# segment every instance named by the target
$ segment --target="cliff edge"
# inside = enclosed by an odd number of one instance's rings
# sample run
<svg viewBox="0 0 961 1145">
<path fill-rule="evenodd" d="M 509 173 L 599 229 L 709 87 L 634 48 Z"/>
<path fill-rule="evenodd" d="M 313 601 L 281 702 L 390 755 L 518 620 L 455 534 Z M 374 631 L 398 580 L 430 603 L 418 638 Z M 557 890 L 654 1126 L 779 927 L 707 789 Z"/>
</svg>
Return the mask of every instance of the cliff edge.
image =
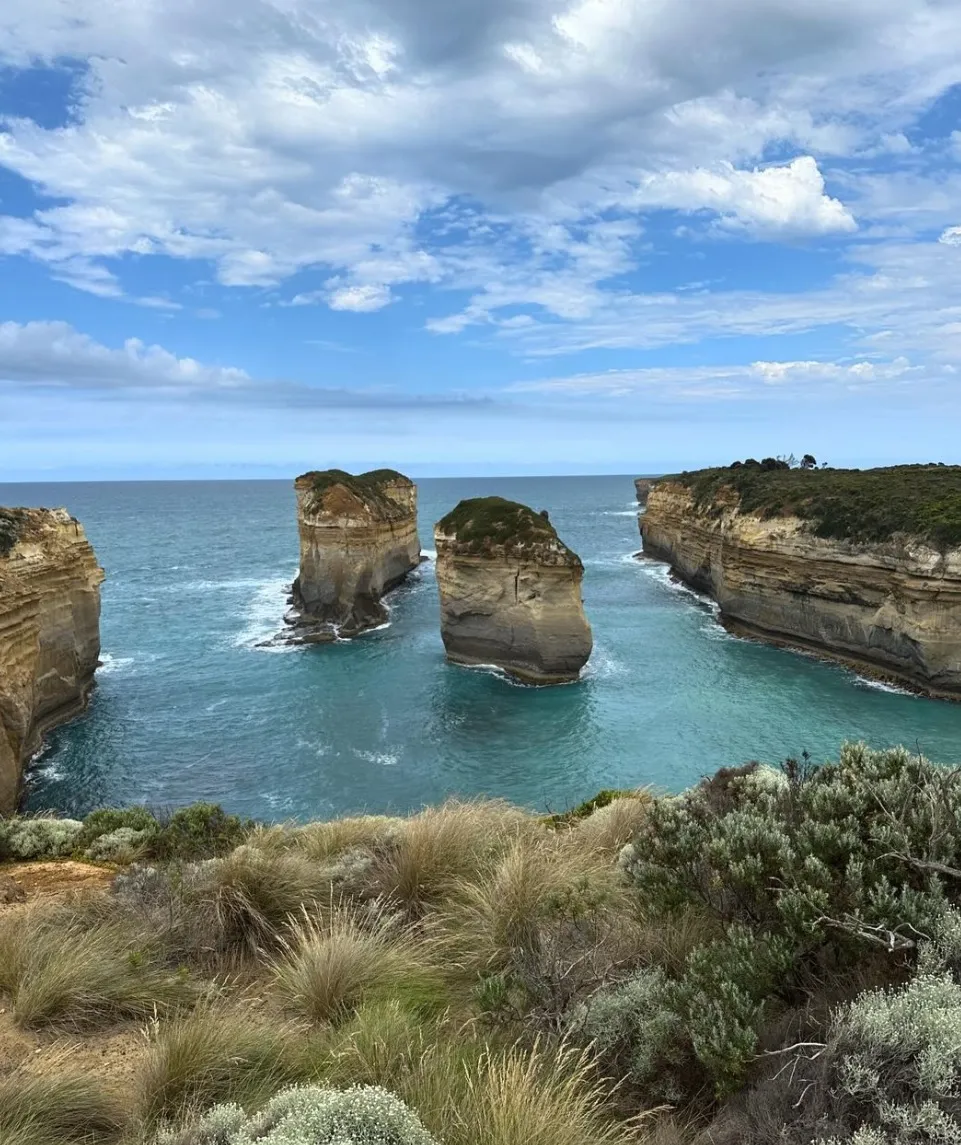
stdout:
<svg viewBox="0 0 961 1145">
<path fill-rule="evenodd" d="M 578 556 L 561 541 L 545 514 L 539 514 L 524 505 L 497 497 L 466 499 L 435 525 L 436 567 L 441 606 L 441 634 L 449 660 L 466 665 L 494 665 L 526 683 L 551 684 L 574 681 L 592 653 L 592 636 L 580 596 L 584 568 Z"/>
<path fill-rule="evenodd" d="M 883 677 L 901 681 L 930 694 L 961 699 L 961 466 L 903 466 L 871 470 L 797 470 L 752 463 L 663 477 L 650 492 L 645 513 L 639 519 L 645 555 L 668 562 L 682 580 L 713 597 L 721 607 L 721 619 L 735 632 L 820 652 Z"/>
<path fill-rule="evenodd" d="M 301 568 L 292 588 L 294 638 L 300 642 L 326 642 L 340 636 L 352 636 L 384 622 L 388 615 L 381 598 L 421 562 L 421 553 L 417 530 L 416 485 L 402 474 L 385 468 L 355 476 L 337 469 L 305 473 L 295 480 Z"/>
<path fill-rule="evenodd" d="M 64 510 L 28 509 L 0 509 L 0 813 L 9 813 L 16 809 L 25 763 L 37 748 L 45 731 L 82 711 L 93 683 L 100 650 L 100 585 L 104 576 L 81 525 Z"/>
</svg>

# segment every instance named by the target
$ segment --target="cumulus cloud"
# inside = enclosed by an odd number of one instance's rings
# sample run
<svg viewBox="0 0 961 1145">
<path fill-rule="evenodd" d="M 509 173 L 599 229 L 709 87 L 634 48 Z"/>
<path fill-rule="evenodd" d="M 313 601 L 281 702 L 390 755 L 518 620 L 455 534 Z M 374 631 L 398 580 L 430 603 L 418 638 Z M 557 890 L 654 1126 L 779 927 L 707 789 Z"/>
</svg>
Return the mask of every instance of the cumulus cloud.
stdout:
<svg viewBox="0 0 961 1145">
<path fill-rule="evenodd" d="M 651 0 L 462 0 L 335 0 L 321 7 L 310 0 L 139 0 L 113 7 L 96 0 L 35 0 L 2 17 L 0 57 L 13 66 L 69 58 L 84 65 L 72 121 L 54 130 L 14 117 L 0 134 L 0 161 L 55 200 L 29 217 L 0 223 L 0 250 L 41 259 L 73 285 L 107 296 L 118 289 L 113 262 L 130 254 L 210 261 L 225 286 L 277 286 L 296 273 L 316 270 L 322 281 L 298 297 L 363 312 L 387 303 L 400 284 L 424 282 L 475 290 L 490 283 L 489 266 L 471 241 L 452 242 L 423 224 L 451 203 L 471 202 L 476 216 L 526 242 L 533 228 L 556 228 L 569 248 L 606 221 L 601 212 L 615 210 L 637 222 L 653 207 L 710 213 L 722 225 L 766 238 L 844 233 L 854 229 L 853 208 L 825 188 L 822 155 L 843 154 L 894 139 L 914 112 L 961 74 L 955 49 L 961 27 L 959 6 L 930 0 L 814 0 L 757 5 L 740 0 Z M 532 305 L 553 298 L 562 317 L 577 274 L 546 269 L 530 280 Z M 603 278 L 582 259 L 580 287 L 589 294 Z M 498 267 L 510 267 L 517 253 L 504 241 Z M 324 295 L 320 284 L 334 272 L 344 283 Z M 773 148 L 788 159 L 764 166 Z"/>
</svg>

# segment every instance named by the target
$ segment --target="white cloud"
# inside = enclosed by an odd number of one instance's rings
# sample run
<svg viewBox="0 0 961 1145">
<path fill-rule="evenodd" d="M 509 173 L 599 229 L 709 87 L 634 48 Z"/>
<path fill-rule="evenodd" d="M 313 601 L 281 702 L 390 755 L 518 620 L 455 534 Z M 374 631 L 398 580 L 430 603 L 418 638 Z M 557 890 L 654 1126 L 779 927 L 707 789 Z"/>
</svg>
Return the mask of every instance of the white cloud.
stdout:
<svg viewBox="0 0 961 1145">
<path fill-rule="evenodd" d="M 654 206 L 713 213 L 723 225 L 764 237 L 825 235 L 853 230 L 853 208 L 825 189 L 819 155 L 848 154 L 873 146 L 903 149 L 901 129 L 933 96 L 960 77 L 961 6 L 932 0 L 773 1 L 762 8 L 748 0 L 649 0 L 470 0 L 445 6 L 433 0 L 333 0 L 321 8 L 309 0 L 133 0 L 117 7 L 94 0 L 35 0 L 2 17 L 0 57 L 15 65 L 68 58 L 85 60 L 89 70 L 73 123 L 56 131 L 14 119 L 0 137 L 0 161 L 58 200 L 28 220 L 0 219 L 0 251 L 32 255 L 81 288 L 104 294 L 119 287 L 93 270 L 130 253 L 210 260 L 226 286 L 275 286 L 299 271 L 344 278 L 329 303 L 385 298 L 384 289 L 410 281 L 473 289 L 490 286 L 490 264 L 471 243 L 435 242 L 417 231 L 426 213 L 465 199 L 519 241 L 559 223 L 568 250 L 604 225 L 599 212 L 611 205 L 640 217 Z M 582 257 L 556 275 L 547 266 L 531 278 L 531 301 L 562 317 L 583 314 L 604 275 Z M 518 253 L 504 240 L 496 270 L 511 271 Z M 772 150 L 799 158 L 763 166 Z M 618 273 L 638 261 L 629 244 Z M 309 286 L 299 297 L 321 299 Z M 519 293 L 517 279 L 502 292 Z"/>
<path fill-rule="evenodd" d="M 390 304 L 392 297 L 389 287 L 382 285 L 348 285 L 335 287 L 329 291 L 328 302 L 331 309 L 336 310 L 362 312 L 373 312 Z"/>
</svg>

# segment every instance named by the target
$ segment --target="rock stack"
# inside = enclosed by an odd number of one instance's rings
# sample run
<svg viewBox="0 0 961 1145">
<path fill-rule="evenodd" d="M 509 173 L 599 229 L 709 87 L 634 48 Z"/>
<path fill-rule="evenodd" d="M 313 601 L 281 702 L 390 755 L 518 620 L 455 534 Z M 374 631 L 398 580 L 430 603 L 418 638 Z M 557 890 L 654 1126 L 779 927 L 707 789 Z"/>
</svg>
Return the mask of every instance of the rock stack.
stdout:
<svg viewBox="0 0 961 1145">
<path fill-rule="evenodd" d="M 381 598 L 421 562 L 416 516 L 416 485 L 403 475 L 387 468 L 354 476 L 338 469 L 305 473 L 295 480 L 301 565 L 292 590 L 291 639 L 299 643 L 320 643 L 351 636 L 382 624 L 388 615 Z"/>
<path fill-rule="evenodd" d="M 442 637 L 449 660 L 463 665 L 494 665 L 527 684 L 554 684 L 575 681 L 592 651 L 592 636 L 581 599 L 583 566 L 578 556 L 562 542 L 546 516 L 518 503 L 495 496 L 462 501 L 435 526 Z"/>
</svg>

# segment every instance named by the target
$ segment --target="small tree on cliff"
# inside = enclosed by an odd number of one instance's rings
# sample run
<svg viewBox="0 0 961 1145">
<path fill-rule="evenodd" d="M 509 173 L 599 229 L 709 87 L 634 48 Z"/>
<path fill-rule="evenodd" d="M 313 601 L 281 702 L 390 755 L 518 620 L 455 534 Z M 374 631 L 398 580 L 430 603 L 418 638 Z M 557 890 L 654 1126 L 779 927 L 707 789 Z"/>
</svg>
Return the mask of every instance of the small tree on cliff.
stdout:
<svg viewBox="0 0 961 1145">
<path fill-rule="evenodd" d="M 816 459 L 812 454 L 808 453 L 803 456 L 800 463 L 800 467 L 803 469 L 813 469 L 817 467 L 817 463 Z"/>
</svg>

